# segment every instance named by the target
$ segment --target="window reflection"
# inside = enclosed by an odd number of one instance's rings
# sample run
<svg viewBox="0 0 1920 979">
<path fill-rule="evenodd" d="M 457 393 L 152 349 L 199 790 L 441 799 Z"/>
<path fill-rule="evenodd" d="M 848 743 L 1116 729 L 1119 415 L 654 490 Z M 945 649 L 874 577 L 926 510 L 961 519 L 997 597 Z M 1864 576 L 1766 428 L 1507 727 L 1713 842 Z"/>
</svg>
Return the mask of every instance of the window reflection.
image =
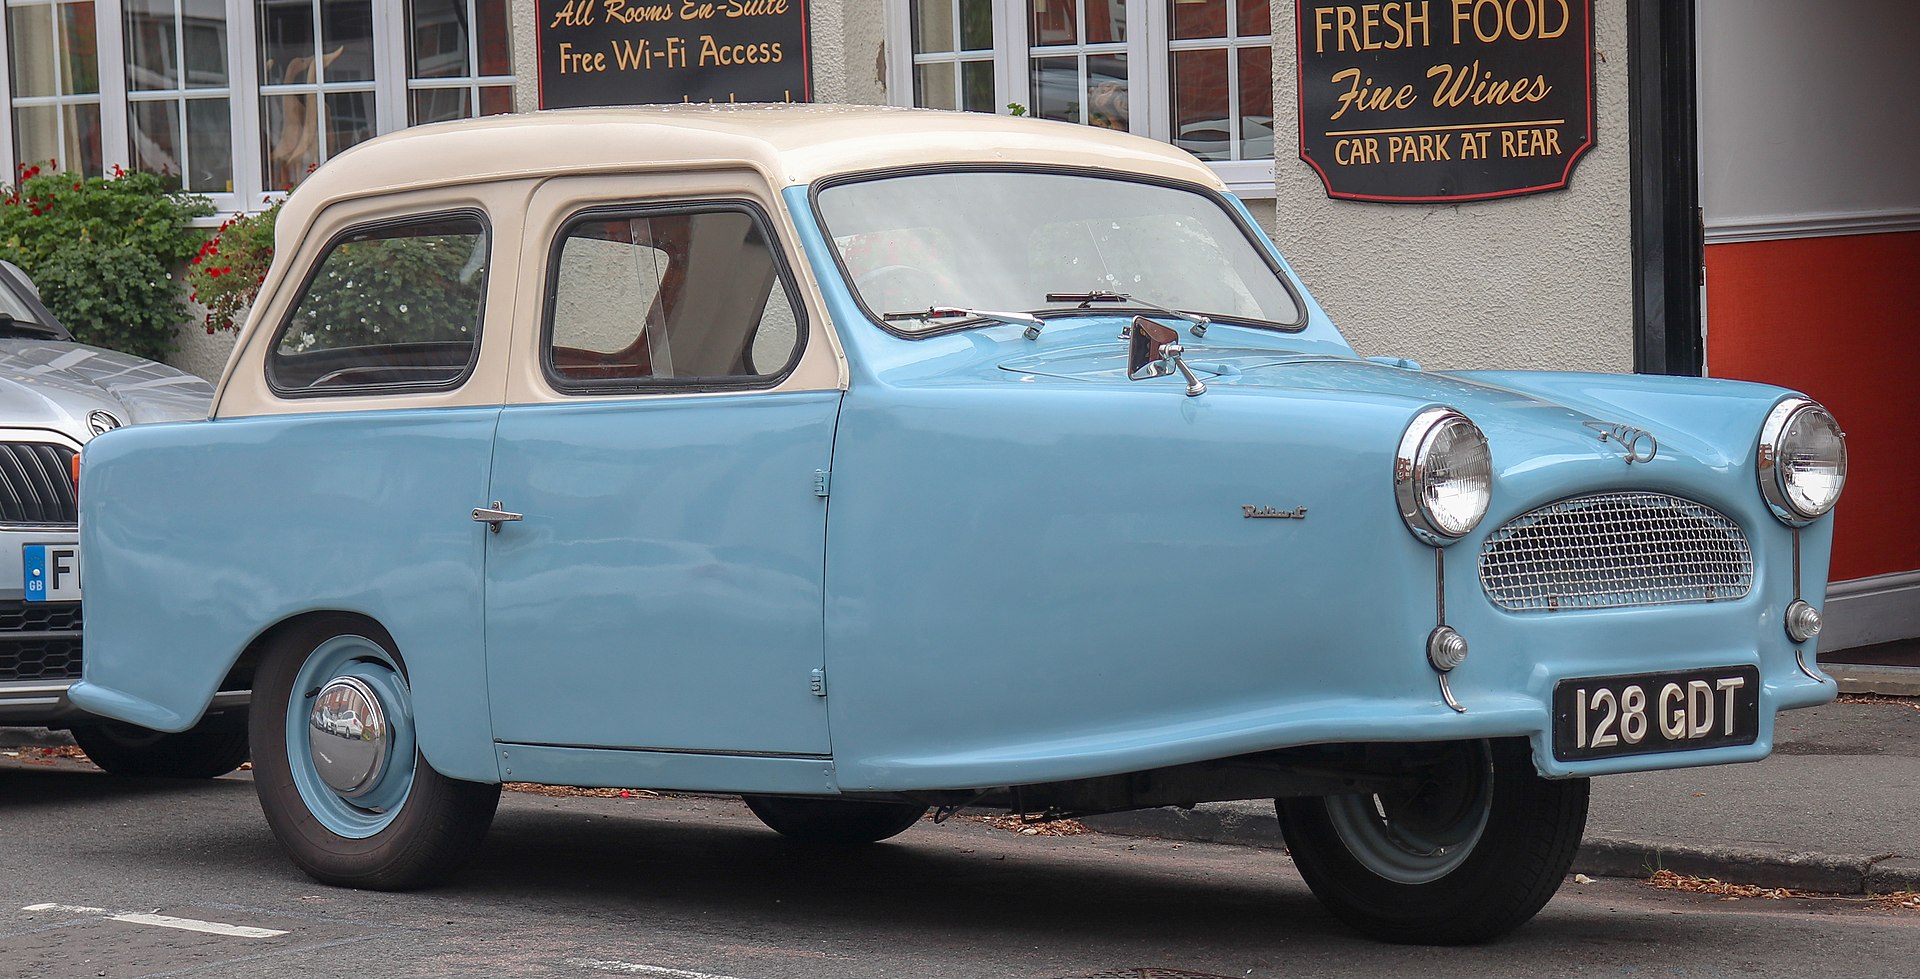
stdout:
<svg viewBox="0 0 1920 979">
<path fill-rule="evenodd" d="M 512 78 L 506 0 L 409 0 L 407 30 L 409 78 L 409 123 L 420 124 L 512 111 Z"/>
<path fill-rule="evenodd" d="M 374 135 L 373 34 L 371 0 L 257 0 L 263 120 L 263 159 L 268 190 L 289 189 L 329 156 Z"/>
<path fill-rule="evenodd" d="M 1170 52 L 1171 141 L 1202 159 L 1212 161 L 1267 159 L 1273 156 L 1270 0 L 1169 0 Z"/>
<path fill-rule="evenodd" d="M 100 91 L 95 3 L 57 0 L 53 2 L 12 5 L 7 12 L 9 60 L 11 66 L 15 155 L 22 165 L 55 166 L 97 176 L 103 172 L 100 132 Z"/>
<path fill-rule="evenodd" d="M 913 69 L 913 104 L 923 107 L 985 112 L 999 111 L 994 64 L 993 0 L 912 0 L 910 11 Z"/>
<path fill-rule="evenodd" d="M 215 193 L 233 191 L 232 116 L 226 57 L 227 31 L 225 4 L 219 0 L 125 0 L 122 7 L 128 84 L 128 157 L 133 168 L 163 175 L 171 189 Z"/>
<path fill-rule="evenodd" d="M 1127 131 L 1133 120 L 1126 49 L 1127 31 L 1127 7 L 1124 0 L 1026 0 L 1030 22 L 1030 84 L 1035 116 Z"/>
</svg>

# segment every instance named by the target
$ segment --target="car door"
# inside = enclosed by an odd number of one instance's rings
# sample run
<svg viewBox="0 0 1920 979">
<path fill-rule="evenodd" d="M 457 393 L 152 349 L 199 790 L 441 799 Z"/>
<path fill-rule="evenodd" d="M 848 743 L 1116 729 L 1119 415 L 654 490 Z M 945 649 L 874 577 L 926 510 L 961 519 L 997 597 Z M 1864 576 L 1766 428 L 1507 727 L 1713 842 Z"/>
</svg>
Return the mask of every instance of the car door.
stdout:
<svg viewBox="0 0 1920 979">
<path fill-rule="evenodd" d="M 489 538 L 487 561 L 487 649 L 494 731 L 501 742 L 560 746 L 808 756 L 829 754 L 823 687 L 823 577 L 826 501 L 815 489 L 828 468 L 840 396 L 839 360 L 809 318 L 763 196 L 724 193 L 725 178 L 706 177 L 711 194 L 659 196 L 646 178 L 557 180 L 534 195 L 529 222 L 549 214 L 543 254 L 526 259 L 544 270 L 531 314 L 496 435 L 489 497 L 505 515 Z M 630 196 L 571 203 L 621 189 Z"/>
</svg>

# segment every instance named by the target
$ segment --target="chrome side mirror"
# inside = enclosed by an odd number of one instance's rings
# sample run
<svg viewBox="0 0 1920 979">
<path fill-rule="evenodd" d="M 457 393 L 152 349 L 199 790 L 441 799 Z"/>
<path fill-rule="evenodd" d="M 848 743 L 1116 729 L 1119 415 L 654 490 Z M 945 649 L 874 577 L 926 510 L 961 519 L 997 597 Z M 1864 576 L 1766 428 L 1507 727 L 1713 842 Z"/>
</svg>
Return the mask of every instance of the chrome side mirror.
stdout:
<svg viewBox="0 0 1920 979">
<path fill-rule="evenodd" d="M 1206 386 L 1181 359 L 1185 348 L 1179 343 L 1177 331 L 1141 316 L 1135 316 L 1128 331 L 1129 341 L 1128 376 L 1130 380 L 1142 380 L 1166 376 L 1178 371 L 1186 380 L 1186 394 L 1191 397 L 1206 392 Z"/>
</svg>

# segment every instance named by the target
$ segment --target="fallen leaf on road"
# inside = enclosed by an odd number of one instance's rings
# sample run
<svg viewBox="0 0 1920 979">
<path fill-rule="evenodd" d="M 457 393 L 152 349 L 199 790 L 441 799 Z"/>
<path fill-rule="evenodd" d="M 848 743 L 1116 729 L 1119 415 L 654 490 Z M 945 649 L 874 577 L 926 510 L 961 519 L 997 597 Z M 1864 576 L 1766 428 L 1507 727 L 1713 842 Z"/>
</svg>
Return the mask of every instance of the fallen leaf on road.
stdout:
<svg viewBox="0 0 1920 979">
<path fill-rule="evenodd" d="M 643 789 L 587 788 L 556 786 L 519 782 L 509 782 L 502 785 L 503 790 L 556 798 L 573 797 L 596 798 L 662 798 L 661 793 Z"/>
<path fill-rule="evenodd" d="M 1806 896 L 1804 893 L 1785 888 L 1764 888 L 1752 885 L 1726 883 L 1717 879 L 1678 874 L 1669 870 L 1662 869 L 1654 873 L 1647 883 L 1656 888 L 1715 895 L 1726 899 L 1759 898 L 1775 900 Z"/>
</svg>

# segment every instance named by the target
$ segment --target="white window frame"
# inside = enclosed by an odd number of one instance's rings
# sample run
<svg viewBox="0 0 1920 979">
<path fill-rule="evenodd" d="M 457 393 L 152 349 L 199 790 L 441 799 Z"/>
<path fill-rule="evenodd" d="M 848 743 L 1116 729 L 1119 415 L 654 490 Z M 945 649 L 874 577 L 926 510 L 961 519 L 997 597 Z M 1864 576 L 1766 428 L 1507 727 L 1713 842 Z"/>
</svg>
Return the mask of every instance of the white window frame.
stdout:
<svg viewBox="0 0 1920 979">
<path fill-rule="evenodd" d="M 195 223 L 213 227 L 234 211 L 260 212 L 285 192 L 266 191 L 262 109 L 263 95 L 372 89 L 375 97 L 375 136 L 407 127 L 411 89 L 406 51 L 409 5 L 403 0 L 372 0 L 374 80 L 306 86 L 269 86 L 262 92 L 255 0 L 226 0 L 228 75 L 227 89 L 234 146 L 233 192 L 224 193 L 199 192 L 213 203 L 216 214 Z M 123 0 L 94 0 L 103 165 L 108 174 L 117 166 L 131 168 Z M 15 102 L 12 91 L 10 18 L 4 11 L 15 6 L 41 6 L 45 0 L 0 0 L 0 166 L 4 166 L 4 183 L 12 184 L 18 170 L 12 121 Z M 515 84 L 515 77 L 508 75 L 425 81 L 425 87 L 439 87 L 440 81 L 470 87 Z M 477 42 L 470 46 L 470 62 L 477 71 Z M 25 104 L 53 104 L 57 98 L 33 98 Z"/>
<path fill-rule="evenodd" d="M 1130 88 L 1130 130 L 1163 141 L 1171 141 L 1171 50 L 1191 48 L 1221 49 L 1233 43 L 1222 39 L 1172 41 L 1165 0 L 1127 0 L 1129 32 L 1126 44 L 1130 75 L 1143 82 Z M 1006 102 L 1032 107 L 1029 61 L 1031 56 L 1025 0 L 992 0 L 997 113 L 1007 114 Z M 917 60 L 913 52 L 910 0 L 886 0 L 887 97 L 892 105 L 913 106 L 913 70 L 916 62 L 951 63 L 952 55 L 935 55 Z M 1276 195 L 1274 160 L 1206 161 L 1236 195 L 1246 199 L 1273 199 Z M 1062 55 L 1072 52 L 1067 46 L 1061 46 Z M 1231 81 L 1237 94 L 1237 75 Z M 1276 154 L 1280 145 L 1276 128 Z"/>
</svg>

